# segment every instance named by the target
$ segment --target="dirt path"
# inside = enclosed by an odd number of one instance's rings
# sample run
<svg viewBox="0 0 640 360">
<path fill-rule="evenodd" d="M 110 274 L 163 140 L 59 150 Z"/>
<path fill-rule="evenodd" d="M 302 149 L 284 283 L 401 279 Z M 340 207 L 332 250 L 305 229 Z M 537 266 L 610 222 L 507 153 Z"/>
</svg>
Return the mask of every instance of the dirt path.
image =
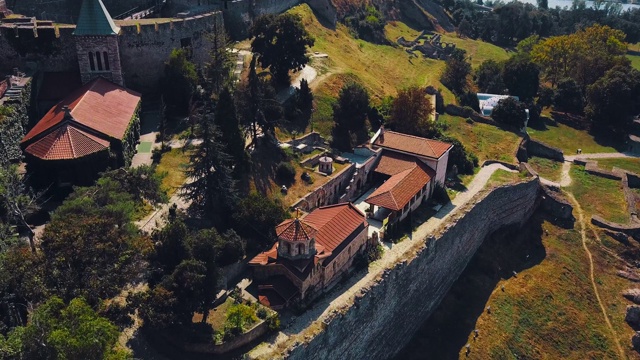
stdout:
<svg viewBox="0 0 640 360">
<path fill-rule="evenodd" d="M 618 340 L 618 336 L 611 323 L 608 314 L 599 294 L 595 280 L 594 273 L 594 267 L 592 254 L 587 246 L 586 227 L 584 221 L 584 213 L 578 202 L 571 193 L 567 193 L 567 196 L 573 204 L 577 212 L 578 216 L 577 220 L 580 224 L 580 232 L 582 240 L 582 245 L 589 261 L 590 269 L 590 280 L 596 297 L 605 321 L 611 333 L 621 359 L 625 359 L 624 352 Z"/>
</svg>

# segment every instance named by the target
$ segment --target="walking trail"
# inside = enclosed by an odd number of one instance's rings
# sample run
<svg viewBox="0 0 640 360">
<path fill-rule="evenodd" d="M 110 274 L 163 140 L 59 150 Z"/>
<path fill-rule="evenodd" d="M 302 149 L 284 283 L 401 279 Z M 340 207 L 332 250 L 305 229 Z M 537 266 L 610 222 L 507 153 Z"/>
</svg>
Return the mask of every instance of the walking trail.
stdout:
<svg viewBox="0 0 640 360">
<path fill-rule="evenodd" d="M 417 228 L 408 239 L 396 244 L 392 244 L 390 248 L 386 249 L 381 259 L 371 264 L 368 271 L 362 276 L 352 276 L 342 285 L 337 286 L 324 296 L 309 310 L 299 317 L 283 318 L 283 328 L 275 340 L 263 343 L 250 352 L 250 358 L 269 355 L 273 349 L 277 347 L 291 337 L 301 336 L 301 332 L 313 323 L 326 318 L 332 313 L 342 308 L 350 306 L 353 297 L 362 289 L 369 285 L 387 269 L 391 267 L 412 251 L 418 243 L 414 240 L 421 240 L 426 238 L 461 207 L 466 204 L 479 192 L 484 188 L 493 173 L 498 170 L 503 170 L 511 172 L 516 172 L 500 164 L 492 164 L 482 168 L 470 183 L 465 192 L 461 192 L 450 202 L 441 208 L 439 212 Z"/>
<path fill-rule="evenodd" d="M 590 280 L 597 300 L 606 324 L 610 331 L 621 359 L 625 358 L 624 352 L 619 342 L 617 334 L 612 325 L 605 307 L 602 301 L 595 281 L 594 272 L 594 267 L 592 254 L 587 245 L 587 241 L 583 210 L 578 202 L 571 193 L 567 192 L 567 196 L 573 204 L 578 214 L 578 221 L 580 225 L 580 232 L 582 241 L 582 245 L 589 261 L 590 271 Z"/>
</svg>

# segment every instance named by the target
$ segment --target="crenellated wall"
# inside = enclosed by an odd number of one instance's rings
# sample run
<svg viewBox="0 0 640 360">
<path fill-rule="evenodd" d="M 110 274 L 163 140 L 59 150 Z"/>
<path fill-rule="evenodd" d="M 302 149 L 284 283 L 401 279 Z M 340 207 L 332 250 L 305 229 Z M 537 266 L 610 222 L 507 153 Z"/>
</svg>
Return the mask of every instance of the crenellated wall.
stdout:
<svg viewBox="0 0 640 360">
<path fill-rule="evenodd" d="M 10 70 L 15 67 L 25 68 L 28 62 L 36 62 L 40 64 L 41 68 L 47 71 L 78 71 L 77 55 L 74 38 L 72 34 L 75 29 L 73 26 L 69 27 L 40 26 L 34 31 L 33 26 L 14 26 L 10 24 L 3 24 L 0 29 L 0 70 Z"/>
<path fill-rule="evenodd" d="M 423 241 L 422 245 L 404 261 L 385 271 L 379 279 L 354 295 L 353 305 L 327 315 L 320 325 L 324 329 L 315 335 L 305 335 L 305 343 L 298 343 L 288 350 L 287 358 L 296 360 L 325 359 L 385 359 L 394 355 L 409 341 L 420 326 L 432 313 L 487 236 L 505 226 L 512 225 L 521 225 L 528 220 L 538 206 L 540 195 L 540 186 L 538 178 L 526 182 L 497 188 L 480 194 L 431 238 Z M 266 357 L 279 356 L 271 354 Z"/>
<path fill-rule="evenodd" d="M 122 64 L 126 86 L 140 92 L 157 91 L 160 79 L 163 75 L 164 65 L 173 49 L 180 48 L 189 42 L 192 50 L 192 62 L 202 66 L 208 61 L 211 45 L 205 34 L 212 32 L 214 26 L 225 26 L 221 12 L 215 12 L 184 19 L 176 19 L 155 24 L 146 24 L 126 26 L 121 26 L 122 32 L 119 38 L 119 44 Z"/>
</svg>

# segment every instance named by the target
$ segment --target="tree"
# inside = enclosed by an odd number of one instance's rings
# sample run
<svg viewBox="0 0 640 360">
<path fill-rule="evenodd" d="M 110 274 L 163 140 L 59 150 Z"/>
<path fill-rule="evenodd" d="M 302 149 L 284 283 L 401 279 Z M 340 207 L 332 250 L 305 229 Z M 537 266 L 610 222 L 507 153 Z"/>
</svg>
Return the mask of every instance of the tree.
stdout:
<svg viewBox="0 0 640 360">
<path fill-rule="evenodd" d="M 543 9 L 548 9 L 548 0 L 537 0 L 537 2 L 538 8 Z"/>
<path fill-rule="evenodd" d="M 11 165 L 7 167 L 0 168 L 0 214 L 4 213 L 7 223 L 13 225 L 18 226 L 28 232 L 29 241 L 32 251 L 37 251 L 33 240 L 34 233 L 27 221 L 28 217 L 39 210 L 39 201 L 41 194 L 35 193 L 27 184 L 25 179 L 18 174 L 16 165 Z"/>
<path fill-rule="evenodd" d="M 202 141 L 201 145 L 192 153 L 186 175 L 190 179 L 181 189 L 181 196 L 192 203 L 192 208 L 202 215 L 211 218 L 217 227 L 227 228 L 229 218 L 235 208 L 237 200 L 236 184 L 232 176 L 232 171 L 229 166 L 230 158 L 224 151 L 217 128 L 209 121 L 212 115 L 208 114 L 200 122 L 200 133 Z"/>
<path fill-rule="evenodd" d="M 585 109 L 586 117 L 598 125 L 608 127 L 618 131 L 624 131 L 631 122 L 633 116 L 640 112 L 640 71 L 634 69 L 629 66 L 616 66 L 610 70 L 600 79 L 587 88 L 587 105 Z"/>
<path fill-rule="evenodd" d="M 513 126 L 519 129 L 523 128 L 527 119 L 526 110 L 526 106 L 521 102 L 510 96 L 509 98 L 501 99 L 493 110 L 492 113 L 492 117 L 496 122 L 507 125 Z"/>
<path fill-rule="evenodd" d="M 189 61 L 186 50 L 184 49 L 174 49 L 171 53 L 165 65 L 163 84 L 163 97 L 167 104 L 173 107 L 180 112 L 186 112 L 189 108 L 190 101 L 195 91 L 198 80 L 195 64 Z"/>
<path fill-rule="evenodd" d="M 269 68 L 274 77 L 276 84 L 283 85 L 289 85 L 289 70 L 296 72 L 300 70 L 310 61 L 306 55 L 306 48 L 314 45 L 314 40 L 305 29 L 300 17 L 296 15 L 288 13 L 278 15 L 269 14 L 259 17 L 254 23 L 250 31 L 251 34 L 254 38 L 252 42 L 252 51 L 258 54 L 258 60 L 263 68 Z"/>
<path fill-rule="evenodd" d="M 393 100 L 389 120 L 389 126 L 394 130 L 402 133 L 424 137 L 433 137 L 438 132 L 435 128 L 435 119 L 431 119 L 431 115 L 435 110 L 435 104 L 431 104 L 424 90 L 415 86 L 398 91 L 397 97 Z"/>
<path fill-rule="evenodd" d="M 130 354 L 123 350 L 115 349 L 119 335 L 118 328 L 107 319 L 99 316 L 82 298 L 72 299 L 67 306 L 59 297 L 52 297 L 36 309 L 32 315 L 27 326 L 15 328 L 8 336 L 9 342 L 19 349 L 21 359 L 85 359 L 89 360 L 116 359 L 125 359 L 130 358 Z"/>
<path fill-rule="evenodd" d="M 279 199 L 272 199 L 254 192 L 241 200 L 238 207 L 238 211 L 234 215 L 234 219 L 237 224 L 236 228 L 240 231 L 242 235 L 254 238 L 258 237 L 259 247 L 261 249 L 272 244 L 275 237 L 275 227 L 286 218 L 286 213 L 283 205 Z"/>
<path fill-rule="evenodd" d="M 206 77 L 211 93 L 216 97 L 226 88 L 230 85 L 232 77 L 232 72 L 234 68 L 233 54 L 230 50 L 231 44 L 223 25 L 216 20 L 213 25 L 213 31 L 207 36 L 211 44 L 210 61 L 206 65 Z"/>
<path fill-rule="evenodd" d="M 467 77 L 471 72 L 471 65 L 466 60 L 466 51 L 458 48 L 457 47 L 445 62 L 445 68 L 441 78 L 442 85 L 444 85 L 456 94 L 462 94 L 466 88 L 467 84 Z"/>
<path fill-rule="evenodd" d="M 215 121 L 219 130 L 221 135 L 221 139 L 225 145 L 225 152 L 231 156 L 232 162 L 228 165 L 232 166 L 235 165 L 235 175 L 240 177 L 247 161 L 247 157 L 245 151 L 245 140 L 241 130 L 236 112 L 235 103 L 230 91 L 225 88 L 220 94 L 216 108 Z"/>
<path fill-rule="evenodd" d="M 473 33 L 473 28 L 471 23 L 465 18 L 458 24 L 457 33 L 458 31 L 458 36 L 462 38 L 467 37 L 471 37 Z"/>
<path fill-rule="evenodd" d="M 560 111 L 575 113 L 579 114 L 583 112 L 584 104 L 582 92 L 576 82 L 570 78 L 566 78 L 559 81 L 555 94 L 553 98 L 554 108 Z"/>
<path fill-rule="evenodd" d="M 486 60 L 477 68 L 474 75 L 474 79 L 481 93 L 482 92 L 496 94 L 502 94 L 506 89 L 502 76 L 503 64 L 493 60 Z"/>
<path fill-rule="evenodd" d="M 313 103 L 314 97 L 312 92 L 306 79 L 302 79 L 300 83 L 300 88 L 296 90 L 295 99 L 297 109 L 300 111 L 301 115 L 300 122 L 301 120 L 302 125 L 306 127 L 310 120 L 312 115 L 313 109 Z"/>
<path fill-rule="evenodd" d="M 141 259 L 151 246 L 147 239 L 140 236 L 130 221 L 130 216 L 123 213 L 131 210 L 126 206 L 99 206 L 90 198 L 81 197 L 65 202 L 53 215 L 42 236 L 41 248 L 45 258 L 45 282 L 54 293 L 67 300 L 77 297 L 83 297 L 92 304 L 96 304 L 101 299 L 107 299 L 119 293 L 123 286 L 139 273 Z M 129 217 L 127 221 L 122 220 Z"/>
<path fill-rule="evenodd" d="M 161 286 L 171 292 L 175 298 L 175 307 L 177 318 L 181 324 L 190 324 L 194 311 L 202 311 L 205 306 L 205 302 L 211 298 L 209 295 L 212 291 L 216 294 L 215 279 L 215 274 L 213 283 L 209 282 L 213 279 L 208 275 L 208 270 L 206 264 L 201 261 L 193 259 L 188 259 L 180 263 L 169 276 L 164 279 Z"/>
<path fill-rule="evenodd" d="M 348 151 L 355 145 L 364 141 L 368 136 L 366 126 L 367 115 L 370 108 L 370 100 L 368 91 L 361 85 L 355 82 L 344 85 L 340 91 L 337 102 L 333 106 L 333 117 L 335 124 L 333 130 L 333 142 L 332 146 L 341 150 Z"/>
<path fill-rule="evenodd" d="M 531 62 L 528 56 L 521 55 L 517 55 L 511 57 L 505 62 L 502 75 L 504 83 L 509 90 L 509 94 L 517 96 L 523 101 L 527 101 L 533 99 L 537 93 L 540 84 L 539 77 L 539 68 L 532 62 Z"/>
</svg>

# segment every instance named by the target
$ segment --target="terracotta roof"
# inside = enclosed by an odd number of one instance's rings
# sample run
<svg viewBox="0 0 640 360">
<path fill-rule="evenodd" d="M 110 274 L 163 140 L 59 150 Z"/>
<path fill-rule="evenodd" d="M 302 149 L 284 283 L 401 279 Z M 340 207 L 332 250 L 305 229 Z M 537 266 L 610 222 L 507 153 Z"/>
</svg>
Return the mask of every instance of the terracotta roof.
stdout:
<svg viewBox="0 0 640 360">
<path fill-rule="evenodd" d="M 367 225 L 364 214 L 351 203 L 342 203 L 318 208 L 313 211 L 303 219 L 313 225 L 318 229 L 318 233 L 316 237 L 316 244 L 322 246 L 326 252 L 332 252 L 350 236 L 355 231 L 362 225 Z"/>
<path fill-rule="evenodd" d="M 380 160 L 374 171 L 385 175 L 392 176 L 409 169 L 416 167 L 416 162 L 420 160 L 413 156 L 395 152 L 387 150 L 384 150 L 380 156 Z"/>
<path fill-rule="evenodd" d="M 384 130 L 375 141 L 374 145 L 385 148 L 431 158 L 438 159 L 448 151 L 453 145 L 448 143 L 430 139 L 409 135 L 387 130 Z"/>
<path fill-rule="evenodd" d="M 101 0 L 84 0 L 81 7 L 74 35 L 116 35 L 120 32 L 120 28 L 116 26 L 112 18 Z"/>
<path fill-rule="evenodd" d="M 370 204 L 380 206 L 391 210 L 398 211 L 404 208 L 417 193 L 435 176 L 435 172 L 425 164 L 420 161 L 416 161 L 415 166 L 411 169 L 407 169 L 392 176 L 369 196 L 365 201 Z"/>
<path fill-rule="evenodd" d="M 39 139 L 27 147 L 25 151 L 30 154 L 41 159 L 48 160 L 64 160 L 80 158 L 100 151 L 107 150 L 110 144 L 109 141 L 105 140 L 79 129 L 68 123 L 66 123 Z"/>
<path fill-rule="evenodd" d="M 279 239 L 295 242 L 296 241 L 306 241 L 312 239 L 316 234 L 318 230 L 304 220 L 296 218 L 297 219 L 289 219 L 284 221 L 276 227 L 276 233 Z"/>
<path fill-rule="evenodd" d="M 45 132 L 63 121 L 65 115 L 63 107 L 68 106 L 74 121 L 114 139 L 122 140 L 140 101 L 140 94 L 113 83 L 103 78 L 97 78 L 73 92 L 63 100 L 49 110 L 46 114 L 23 139 L 22 144 Z"/>
</svg>

